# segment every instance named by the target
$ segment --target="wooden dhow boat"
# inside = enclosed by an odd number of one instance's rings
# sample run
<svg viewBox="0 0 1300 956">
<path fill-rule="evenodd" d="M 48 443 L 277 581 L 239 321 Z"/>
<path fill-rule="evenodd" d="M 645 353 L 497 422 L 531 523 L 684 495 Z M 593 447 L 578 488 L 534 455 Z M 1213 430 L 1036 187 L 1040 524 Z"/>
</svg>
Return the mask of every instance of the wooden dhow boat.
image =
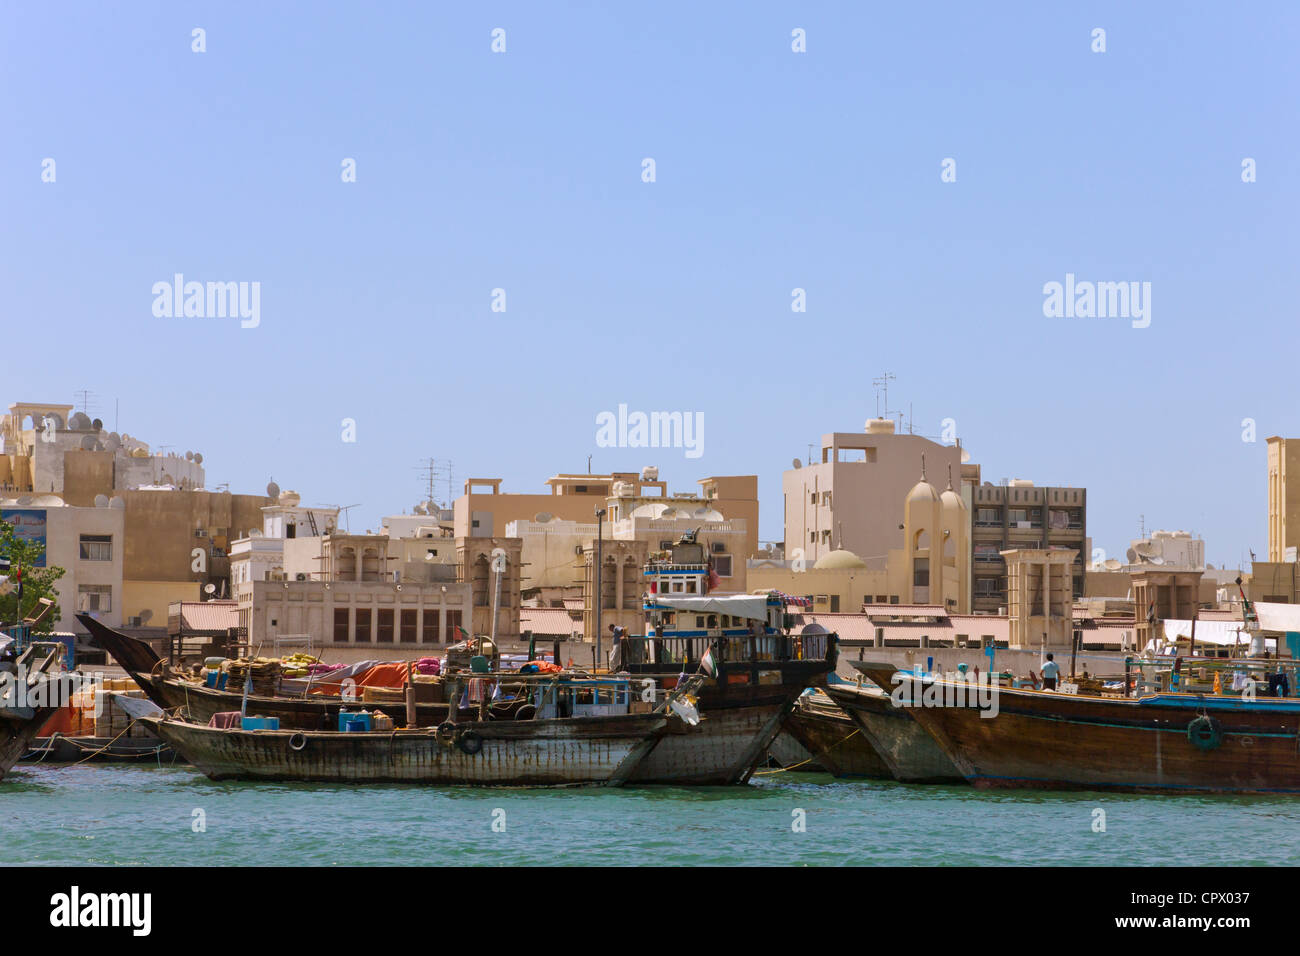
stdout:
<svg viewBox="0 0 1300 956">
<path fill-rule="evenodd" d="M 874 779 L 893 779 L 893 774 L 856 722 L 823 691 L 819 690 L 800 696 L 786 723 L 786 731 L 806 749 L 821 768 L 838 778 L 855 777 Z"/>
<path fill-rule="evenodd" d="M 625 679 L 573 679 L 560 675 L 535 686 L 536 715 L 528 719 L 448 721 L 437 726 L 362 732 L 242 729 L 221 729 L 172 718 L 143 718 L 156 734 L 210 778 L 363 784 L 412 783 L 436 786 L 619 786 L 625 783 L 671 725 L 683 723 L 672 704 L 677 703 L 690 719 L 698 719 L 686 699 L 688 687 L 652 712 L 631 713 L 632 685 Z"/>
<path fill-rule="evenodd" d="M 166 664 L 148 643 L 123 633 L 87 615 L 78 614 L 77 619 L 89 631 L 92 641 L 111 655 L 153 702 L 166 711 L 182 713 L 195 723 L 207 724 L 215 714 L 242 710 L 245 698 L 241 688 L 217 689 L 171 675 Z M 356 702 L 342 696 L 311 693 L 300 696 L 250 694 L 247 698 L 247 712 L 276 718 L 284 729 L 321 730 L 336 726 L 339 712 Z M 448 718 L 448 703 L 416 702 L 418 726 L 435 726 Z M 404 710 L 399 704 L 393 716 L 404 724 Z M 510 711 L 511 704 L 496 709 Z"/>
<path fill-rule="evenodd" d="M 846 713 L 850 715 L 895 780 L 907 783 L 961 783 L 964 775 L 924 728 L 914 720 L 910 708 L 896 706 L 890 692 L 894 686 L 889 680 L 896 668 L 885 663 L 875 674 L 875 683 L 855 683 L 839 682 L 825 687 L 826 694 Z M 855 661 L 851 664 L 858 669 L 868 665 Z"/>
<path fill-rule="evenodd" d="M 1143 792 L 1300 793 L 1300 698 L 1242 697 L 1162 692 L 1134 698 L 997 687 L 995 708 L 983 708 L 968 701 L 963 705 L 909 707 L 909 714 L 931 735 L 970 783 L 981 788 L 1112 789 Z M 899 681 L 908 694 L 922 695 L 929 688 L 936 699 L 957 689 L 943 686 L 962 682 L 903 674 Z"/>
<path fill-rule="evenodd" d="M 74 677 L 58 669 L 63 649 L 62 644 L 45 644 L 31 643 L 17 659 L 0 664 L 0 780 L 30 750 L 33 741 L 62 705 L 69 700 L 73 690 Z"/>
<path fill-rule="evenodd" d="M 705 719 L 697 725 L 672 727 L 632 775 L 633 784 L 726 785 L 747 782 L 784 726 L 800 694 L 809 687 L 823 683 L 836 664 L 838 638 L 818 627 L 792 634 L 792 617 L 785 613 L 785 596 L 775 593 L 737 594 L 710 593 L 711 567 L 693 533 L 687 533 L 663 555 L 654 558 L 644 567 L 646 635 L 623 638 L 613 668 L 668 691 L 689 674 L 701 673 L 708 678 L 698 696 Z"/>
</svg>

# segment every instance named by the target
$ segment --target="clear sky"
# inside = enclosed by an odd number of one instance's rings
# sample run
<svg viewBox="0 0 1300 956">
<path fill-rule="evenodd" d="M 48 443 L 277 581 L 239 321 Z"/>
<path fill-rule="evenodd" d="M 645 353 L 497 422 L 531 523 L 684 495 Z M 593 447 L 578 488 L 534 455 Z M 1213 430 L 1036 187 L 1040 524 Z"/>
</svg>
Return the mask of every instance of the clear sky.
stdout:
<svg viewBox="0 0 1300 956">
<path fill-rule="evenodd" d="M 1200 532 L 1215 565 L 1266 551 L 1266 436 L 1300 434 L 1296 387 L 1298 7 L 1292 3 L 701 4 L 95 3 L 6 2 L 0 10 L 0 266 L 6 369 L 3 401 L 64 401 L 89 388 L 93 414 L 146 441 L 204 453 L 209 485 L 260 493 L 269 477 L 313 503 L 354 504 L 354 530 L 420 500 L 420 458 L 452 459 L 455 477 L 503 477 L 505 491 L 539 491 L 553 472 L 659 467 L 674 491 L 712 474 L 759 474 L 764 540 L 782 537 L 780 474 L 825 432 L 858 430 L 877 407 L 872 378 L 892 372 L 889 402 L 934 437 L 948 417 L 985 476 L 1087 487 L 1093 544 L 1119 556 L 1140 525 Z M 155 317 L 153 286 L 178 272 L 191 281 L 260 282 L 260 325 L 244 329 L 237 318 Z M 1149 328 L 1122 318 L 1046 318 L 1043 287 L 1070 274 L 1087 281 L 1151 282 Z M 627 408 L 704 414 L 704 451 L 598 447 L 596 415 Z M 806 289 L 807 312 L 792 313 L 792 289 Z M 944 159 L 956 160 L 956 182 L 940 181 Z M 791 51 L 794 29 L 806 31 L 806 53 Z M 1243 159 L 1254 159 L 1257 182 L 1242 182 Z M 492 312 L 493 289 L 505 289 L 506 312 Z M 506 52 L 492 52 L 493 29 L 505 30 Z M 356 442 L 343 442 L 343 419 L 356 420 Z M 356 160 L 356 182 L 342 182 L 345 158 Z M 1105 53 L 1093 52 L 1093 29 L 1105 29 Z M 192 52 L 194 27 L 203 28 L 206 52 Z M 655 160 L 655 182 L 643 182 L 643 159 Z"/>
</svg>

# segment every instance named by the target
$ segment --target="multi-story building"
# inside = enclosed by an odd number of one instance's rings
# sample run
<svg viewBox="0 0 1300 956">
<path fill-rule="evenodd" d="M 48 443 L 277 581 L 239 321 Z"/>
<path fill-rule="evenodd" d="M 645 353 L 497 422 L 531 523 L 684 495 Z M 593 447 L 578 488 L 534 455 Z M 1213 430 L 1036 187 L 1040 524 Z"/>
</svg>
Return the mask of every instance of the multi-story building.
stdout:
<svg viewBox="0 0 1300 956">
<path fill-rule="evenodd" d="M 1087 552 L 1086 490 L 1081 488 L 1055 487 L 1036 487 L 1032 482 L 1018 479 L 1003 485 L 986 484 L 972 488 L 971 564 L 973 609 L 978 613 L 997 613 L 1008 606 L 1007 567 L 1003 552 L 1011 550 L 1074 550 L 1071 566 L 1073 597 L 1082 597 L 1084 593 L 1084 556 Z"/>
<path fill-rule="evenodd" d="M 65 573 L 55 584 L 60 615 L 53 623 L 53 630 L 76 633 L 84 632 L 73 616 L 78 612 L 89 613 L 111 626 L 122 625 L 124 512 L 120 500 L 111 506 L 106 498 L 93 507 L 71 507 L 55 495 L 0 498 L 0 519 L 12 526 L 19 537 L 45 545 L 45 552 L 39 566 L 64 568 Z"/>
<path fill-rule="evenodd" d="M 848 550 L 870 563 L 873 558 L 884 560 L 890 551 L 905 546 L 898 508 L 924 471 L 942 483 L 948 475 L 955 490 L 969 507 L 969 486 L 979 481 L 979 465 L 964 464 L 961 445 L 944 445 L 922 436 L 896 433 L 893 420 L 870 419 L 862 433 L 833 433 L 822 436 L 820 459 L 783 472 L 785 547 L 786 559 L 806 561 L 810 565 L 834 550 Z"/>
<path fill-rule="evenodd" d="M 1268 438 L 1268 562 L 1295 562 L 1300 548 L 1300 439 L 1287 439 L 1275 436 Z M 1294 484 L 1289 482 L 1290 477 L 1296 479 Z"/>
</svg>

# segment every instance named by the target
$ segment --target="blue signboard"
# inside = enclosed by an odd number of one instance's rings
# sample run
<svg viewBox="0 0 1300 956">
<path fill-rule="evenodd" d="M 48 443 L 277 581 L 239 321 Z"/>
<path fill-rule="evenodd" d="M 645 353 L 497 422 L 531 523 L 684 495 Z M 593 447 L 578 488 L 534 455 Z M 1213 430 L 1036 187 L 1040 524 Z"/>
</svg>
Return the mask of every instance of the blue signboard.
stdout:
<svg viewBox="0 0 1300 956">
<path fill-rule="evenodd" d="M 0 520 L 12 526 L 18 539 L 27 542 L 37 543 L 44 547 L 47 545 L 46 538 L 47 523 L 45 509 L 6 509 L 0 509 Z M 36 564 L 39 568 L 46 565 L 44 552 Z"/>
</svg>

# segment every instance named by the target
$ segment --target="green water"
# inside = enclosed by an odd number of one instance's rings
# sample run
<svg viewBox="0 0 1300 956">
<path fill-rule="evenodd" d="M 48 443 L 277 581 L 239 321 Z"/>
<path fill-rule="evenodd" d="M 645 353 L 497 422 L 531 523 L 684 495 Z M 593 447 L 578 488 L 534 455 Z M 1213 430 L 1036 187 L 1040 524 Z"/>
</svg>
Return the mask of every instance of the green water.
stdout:
<svg viewBox="0 0 1300 956">
<path fill-rule="evenodd" d="M 553 864 L 576 865 L 698 864 L 737 865 L 1031 865 L 1296 865 L 1300 797 L 1132 796 L 1103 793 L 979 792 L 963 787 L 927 787 L 867 781 L 837 781 L 819 774 L 776 774 L 739 788 L 586 790 L 442 790 L 397 786 L 361 788 L 302 784 L 213 783 L 192 769 L 80 765 L 64 768 L 20 764 L 0 785 L 0 865 L 280 864 L 331 865 Z M 1105 812 L 1105 832 L 1093 832 L 1097 808 Z M 195 833 L 196 810 L 201 810 L 207 829 Z M 801 815 L 807 829 L 794 831 Z"/>
</svg>

